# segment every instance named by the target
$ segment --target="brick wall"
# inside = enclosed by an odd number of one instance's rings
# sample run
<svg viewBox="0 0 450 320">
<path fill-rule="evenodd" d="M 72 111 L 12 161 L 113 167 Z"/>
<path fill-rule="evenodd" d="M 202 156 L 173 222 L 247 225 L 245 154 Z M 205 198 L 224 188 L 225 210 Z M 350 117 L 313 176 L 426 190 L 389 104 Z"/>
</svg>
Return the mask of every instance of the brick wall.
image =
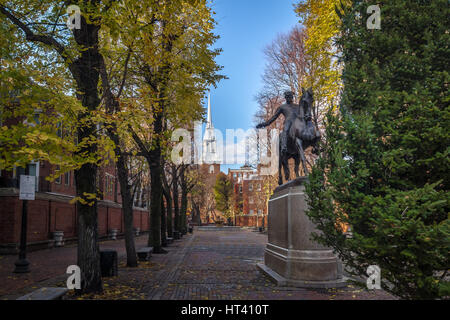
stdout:
<svg viewBox="0 0 450 320">
<path fill-rule="evenodd" d="M 267 216 L 261 217 L 261 216 L 257 218 L 256 216 L 249 216 L 243 215 L 241 216 L 237 216 L 236 219 L 236 224 L 237 226 L 246 227 L 254 227 L 256 226 L 261 227 L 264 219 L 264 225 L 266 229 L 267 227 Z M 256 219 L 258 219 L 257 223 L 256 224 Z"/>
<path fill-rule="evenodd" d="M 27 242 L 30 243 L 44 241 L 52 239 L 52 232 L 57 231 L 64 231 L 64 239 L 76 238 L 77 234 L 77 221 L 75 204 L 71 204 L 67 201 L 63 201 L 51 199 L 39 199 L 39 193 L 37 193 L 37 199 L 33 201 L 28 201 L 28 223 Z M 20 240 L 20 234 L 22 211 L 22 201 L 18 200 L 18 196 L 0 196 L 0 245 L 13 244 L 18 244 Z M 109 230 L 114 229 L 119 229 L 119 234 L 124 232 L 121 206 L 116 203 L 99 202 L 98 209 L 98 229 L 100 237 L 107 235 Z M 133 213 L 134 217 L 134 227 L 139 228 L 143 231 L 149 231 L 148 215 L 148 211 L 135 209 Z M 52 195 L 46 194 L 45 198 L 52 198 Z"/>
<path fill-rule="evenodd" d="M 0 243 L 11 243 L 16 242 L 20 239 L 16 236 L 19 232 L 20 221 L 17 221 L 17 215 L 14 213 L 21 210 L 21 205 L 19 202 L 17 197 L 1 197 L 0 212 Z"/>
<path fill-rule="evenodd" d="M 51 215 L 51 220 L 49 231 L 51 233 L 55 231 L 64 231 L 64 237 L 69 238 L 76 237 L 77 233 L 76 222 L 76 213 L 75 206 L 68 203 L 56 202 L 49 201 L 48 206 L 49 204 Z"/>
</svg>

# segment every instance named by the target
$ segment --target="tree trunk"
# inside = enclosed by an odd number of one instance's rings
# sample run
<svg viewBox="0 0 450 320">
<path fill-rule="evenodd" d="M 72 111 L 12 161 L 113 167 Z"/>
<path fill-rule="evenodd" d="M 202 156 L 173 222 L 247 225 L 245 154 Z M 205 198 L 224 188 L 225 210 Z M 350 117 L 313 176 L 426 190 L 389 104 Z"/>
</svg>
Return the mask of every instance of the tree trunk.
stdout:
<svg viewBox="0 0 450 320">
<path fill-rule="evenodd" d="M 178 187 L 179 187 L 177 174 L 175 168 L 175 167 L 172 168 L 173 172 L 173 180 L 172 187 L 173 191 L 172 192 L 173 196 L 174 210 L 174 227 L 175 231 L 181 232 L 180 227 L 180 221 L 179 198 Z"/>
<path fill-rule="evenodd" d="M 161 246 L 163 247 L 167 247 L 167 240 L 166 231 L 167 227 L 166 222 L 166 207 L 164 204 L 164 197 L 162 194 L 161 199 Z"/>
<path fill-rule="evenodd" d="M 150 220 L 151 224 L 150 226 L 151 232 L 149 236 L 148 243 L 149 246 L 153 247 L 153 253 L 161 253 L 161 194 L 162 196 L 161 187 L 161 170 L 159 166 L 152 165 L 150 169 L 151 173 L 151 184 L 152 186 L 150 199 L 151 197 Z M 157 150 L 153 150 L 154 153 Z M 159 159 L 159 155 L 157 158 Z"/>
<path fill-rule="evenodd" d="M 173 221 L 172 198 L 170 194 L 170 190 L 168 189 L 163 189 L 163 193 L 166 201 L 166 207 L 167 211 L 166 216 L 166 224 L 167 236 L 171 238 L 173 238 Z"/>
<path fill-rule="evenodd" d="M 116 144 L 116 155 L 118 155 L 118 159 L 116 164 L 118 172 L 118 176 L 120 185 L 122 202 L 122 209 L 124 225 L 125 237 L 125 245 L 127 257 L 127 267 L 137 267 L 138 265 L 136 253 L 135 244 L 133 225 L 133 199 L 131 193 L 130 186 L 128 182 L 128 169 L 126 165 L 126 159 L 124 155 L 119 151 L 117 151 L 117 147 L 119 142 L 113 140 Z"/>
<path fill-rule="evenodd" d="M 97 205 L 97 201 L 95 200 L 88 200 L 90 204 L 83 204 L 79 201 L 76 206 L 78 221 L 78 236 L 77 259 L 77 264 L 81 270 L 81 289 L 79 293 L 95 293 L 103 291 L 102 285 L 100 263 L 100 252 L 98 242 L 98 236 Z M 79 169 L 75 171 L 76 189 L 77 197 L 85 198 L 84 193 L 97 194 L 96 186 L 97 176 L 97 166 L 93 164 L 85 164 Z"/>
<path fill-rule="evenodd" d="M 109 137 L 115 144 L 114 151 L 117 158 L 116 166 L 118 174 L 118 178 L 120 186 L 122 202 L 122 209 L 125 238 L 125 245 L 127 257 L 127 267 L 137 267 L 138 263 L 136 254 L 133 225 L 133 197 L 129 183 L 129 171 L 127 164 L 128 156 L 123 152 L 121 140 L 118 131 L 117 124 L 113 122 L 106 125 L 106 130 Z M 108 114 L 112 114 L 119 111 L 120 109 L 119 101 L 114 96 L 109 85 L 108 75 L 106 70 L 106 66 L 103 59 L 101 65 L 101 72 L 104 89 L 104 92 L 106 108 Z"/>
<path fill-rule="evenodd" d="M 161 206 L 163 183 L 162 175 L 164 174 L 163 170 L 162 153 L 162 135 L 164 131 L 163 123 L 165 108 L 165 102 L 167 98 L 166 92 L 169 79 L 169 74 L 171 66 L 169 61 L 165 61 L 159 72 L 155 75 L 147 77 L 147 82 L 151 87 L 155 82 L 158 89 L 158 97 L 159 103 L 153 110 L 152 115 L 154 119 L 152 137 L 152 149 L 147 151 L 147 161 L 149 165 L 151 181 L 151 210 L 150 214 L 151 218 L 151 223 L 150 227 L 151 231 L 148 242 L 149 246 L 153 247 L 153 253 L 168 253 L 161 246 Z M 164 44 L 163 49 L 168 53 L 172 52 L 172 45 L 169 39 L 168 42 Z M 165 28 L 165 22 L 162 23 L 163 31 Z"/>
<path fill-rule="evenodd" d="M 162 132 L 162 113 L 160 111 L 156 113 L 154 124 L 154 132 L 156 141 L 155 146 L 148 154 L 147 160 L 150 168 L 151 186 L 151 192 L 150 217 L 151 223 L 150 227 L 151 231 L 148 241 L 148 246 L 153 248 L 153 252 L 154 254 L 166 252 L 161 248 L 161 209 L 162 187 L 162 183 L 163 183 L 161 175 L 163 174 L 162 170 L 161 155 L 161 137 L 159 136 Z"/>
<path fill-rule="evenodd" d="M 22 22 L 1 4 L 0 11 L 13 23 L 25 32 L 27 41 L 43 43 L 52 48 L 65 60 L 76 84 L 76 96 L 85 109 L 78 114 L 79 125 L 77 129 L 77 135 L 78 141 L 81 145 L 80 149 L 76 151 L 75 156 L 84 159 L 86 155 L 93 156 L 97 151 L 97 144 L 91 141 L 96 137 L 96 124 L 90 121 L 91 112 L 96 111 L 100 105 L 99 90 L 99 84 L 101 55 L 99 51 L 99 31 L 101 27 L 101 22 L 95 12 L 100 6 L 100 1 L 92 1 L 92 14 L 81 15 L 81 25 L 79 29 L 74 29 L 73 34 L 76 44 L 82 49 L 75 60 L 68 59 L 66 48 L 51 35 L 39 34 L 34 34 L 27 24 Z M 77 202 L 76 207 L 78 223 L 78 234 L 77 263 L 81 270 L 81 288 L 77 293 L 98 293 L 102 291 L 102 286 L 100 264 L 100 256 L 98 242 L 97 219 L 97 198 L 92 199 L 88 196 L 97 195 L 97 165 L 93 163 L 84 163 L 75 172 L 76 195 L 81 201 Z M 88 20 L 85 19 L 90 16 Z"/>
<path fill-rule="evenodd" d="M 186 225 L 187 223 L 187 211 L 188 201 L 187 194 L 188 192 L 186 182 L 184 169 L 181 178 L 181 192 L 182 190 L 181 199 L 181 209 L 180 216 L 181 214 L 180 221 L 180 230 L 184 233 L 188 232 L 187 231 Z"/>
<path fill-rule="evenodd" d="M 183 166 L 180 177 L 181 179 L 181 189 L 182 193 L 181 198 L 181 220 L 182 226 L 181 226 L 184 233 L 187 233 L 187 220 L 188 198 L 188 194 L 190 191 L 191 187 L 188 187 L 188 183 L 186 179 L 186 173 L 187 167 Z"/>
<path fill-rule="evenodd" d="M 100 263 L 100 252 L 98 242 L 98 230 L 97 199 L 87 199 L 86 194 L 97 195 L 97 164 L 87 163 L 75 170 L 76 190 L 77 196 L 87 202 L 83 204 L 79 201 L 76 206 L 78 221 L 78 254 L 77 263 L 81 270 L 81 288 L 80 293 L 96 293 L 103 291 L 102 285 Z M 92 24 L 84 24 L 81 30 L 74 32 L 75 38 L 78 44 L 86 48 L 76 60 L 69 66 L 77 85 L 77 97 L 87 110 L 79 115 L 79 123 L 85 123 L 77 129 L 78 141 L 89 140 L 96 136 L 96 124 L 85 120 L 90 117 L 90 112 L 96 110 L 100 103 L 98 92 L 98 87 L 100 74 L 99 69 L 101 57 L 98 51 L 98 36 L 99 26 Z M 83 146 L 77 151 L 77 155 L 83 157 L 83 154 L 94 155 L 97 151 L 97 146 L 94 142 Z"/>
</svg>

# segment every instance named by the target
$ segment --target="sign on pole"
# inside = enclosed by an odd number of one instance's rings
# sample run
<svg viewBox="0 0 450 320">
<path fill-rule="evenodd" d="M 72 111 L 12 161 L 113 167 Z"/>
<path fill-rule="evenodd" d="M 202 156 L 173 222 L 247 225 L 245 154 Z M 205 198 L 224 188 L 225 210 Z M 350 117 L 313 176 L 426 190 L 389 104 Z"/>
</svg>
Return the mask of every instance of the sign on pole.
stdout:
<svg viewBox="0 0 450 320">
<path fill-rule="evenodd" d="M 25 175 L 21 175 L 20 178 L 20 188 L 19 199 L 22 200 L 35 200 L 35 186 L 36 180 L 35 176 Z"/>
</svg>

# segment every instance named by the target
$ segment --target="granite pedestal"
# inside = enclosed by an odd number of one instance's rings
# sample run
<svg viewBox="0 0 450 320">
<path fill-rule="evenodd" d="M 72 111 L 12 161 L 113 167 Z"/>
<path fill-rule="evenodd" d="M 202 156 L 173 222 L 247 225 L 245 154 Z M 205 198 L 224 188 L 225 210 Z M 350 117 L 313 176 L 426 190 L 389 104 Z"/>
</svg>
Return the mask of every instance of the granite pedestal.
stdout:
<svg viewBox="0 0 450 320">
<path fill-rule="evenodd" d="M 320 288 L 331 288 L 342 287 L 346 285 L 346 280 L 342 275 L 342 265 L 333 251 L 311 240 L 311 232 L 319 232 L 304 212 L 307 208 L 305 189 L 304 184 L 307 178 L 301 177 L 282 185 L 277 188 L 269 201 L 268 230 L 268 243 L 265 250 L 264 262 L 257 265 L 258 269 L 267 275 L 280 286 Z"/>
</svg>

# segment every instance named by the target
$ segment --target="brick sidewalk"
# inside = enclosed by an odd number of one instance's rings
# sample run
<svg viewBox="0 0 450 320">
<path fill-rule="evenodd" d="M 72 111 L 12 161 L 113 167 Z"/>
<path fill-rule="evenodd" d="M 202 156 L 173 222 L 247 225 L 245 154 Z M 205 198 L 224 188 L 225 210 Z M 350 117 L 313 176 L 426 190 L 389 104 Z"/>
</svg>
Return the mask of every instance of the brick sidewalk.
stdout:
<svg viewBox="0 0 450 320">
<path fill-rule="evenodd" d="M 77 249 L 76 244 L 63 247 L 34 251 L 27 254 L 27 259 L 30 263 L 30 273 L 20 274 L 13 273 L 14 267 L 14 262 L 18 259 L 18 255 L 0 255 L 0 299 L 12 298 L 42 286 L 43 283 L 52 282 L 51 280 L 58 277 L 67 279 L 66 270 L 68 266 L 76 264 L 77 258 Z M 113 249 L 118 251 L 119 258 L 125 259 L 125 252 L 124 239 L 115 241 L 105 241 L 100 243 L 100 249 Z M 147 234 L 136 238 L 136 247 L 146 246 L 147 240 Z"/>
<path fill-rule="evenodd" d="M 140 264 L 139 268 L 126 268 L 123 241 L 102 243 L 102 248 L 116 248 L 119 252 L 119 277 L 104 279 L 104 294 L 97 296 L 88 296 L 76 297 L 69 294 L 66 299 L 157 299 L 196 300 L 227 299 L 238 300 L 242 299 L 259 300 L 341 300 L 364 299 L 395 299 L 384 291 L 370 291 L 352 286 L 340 289 L 317 289 L 279 288 L 256 270 L 256 263 L 262 261 L 268 236 L 249 230 L 227 231 L 201 231 L 195 230 L 193 235 L 187 235 L 167 248 L 168 254 L 153 255 L 150 262 Z M 37 279 L 39 274 L 50 276 L 64 273 L 67 266 L 76 260 L 76 247 L 41 251 L 35 253 L 34 268 Z M 53 280 L 53 284 L 65 285 L 65 277 Z M 139 237 L 137 247 L 145 245 L 146 237 Z M 4 261 L 0 261 L 0 277 L 4 278 Z M 16 280 L 16 285 L 5 291 L 10 293 L 18 286 Z M 29 286 L 22 285 L 21 289 L 31 291 Z M 14 259 L 6 265 L 11 269 Z M 36 267 L 40 263 L 45 263 L 44 267 Z M 49 266 L 53 266 L 53 271 L 45 269 Z M 34 258 L 31 252 L 30 261 Z"/>
<path fill-rule="evenodd" d="M 393 297 L 382 291 L 367 291 L 350 286 L 342 289 L 319 290 L 277 287 L 256 269 L 256 263 L 263 261 L 264 251 L 268 236 L 249 230 L 241 230 L 239 231 L 197 231 L 188 241 L 182 249 L 168 262 L 168 266 L 161 274 L 161 280 L 156 287 L 146 286 L 146 299 L 175 299 L 179 300 L 202 299 L 226 299 L 239 300 L 243 299 L 256 300 L 281 300 L 344 299 L 393 299 Z"/>
</svg>

